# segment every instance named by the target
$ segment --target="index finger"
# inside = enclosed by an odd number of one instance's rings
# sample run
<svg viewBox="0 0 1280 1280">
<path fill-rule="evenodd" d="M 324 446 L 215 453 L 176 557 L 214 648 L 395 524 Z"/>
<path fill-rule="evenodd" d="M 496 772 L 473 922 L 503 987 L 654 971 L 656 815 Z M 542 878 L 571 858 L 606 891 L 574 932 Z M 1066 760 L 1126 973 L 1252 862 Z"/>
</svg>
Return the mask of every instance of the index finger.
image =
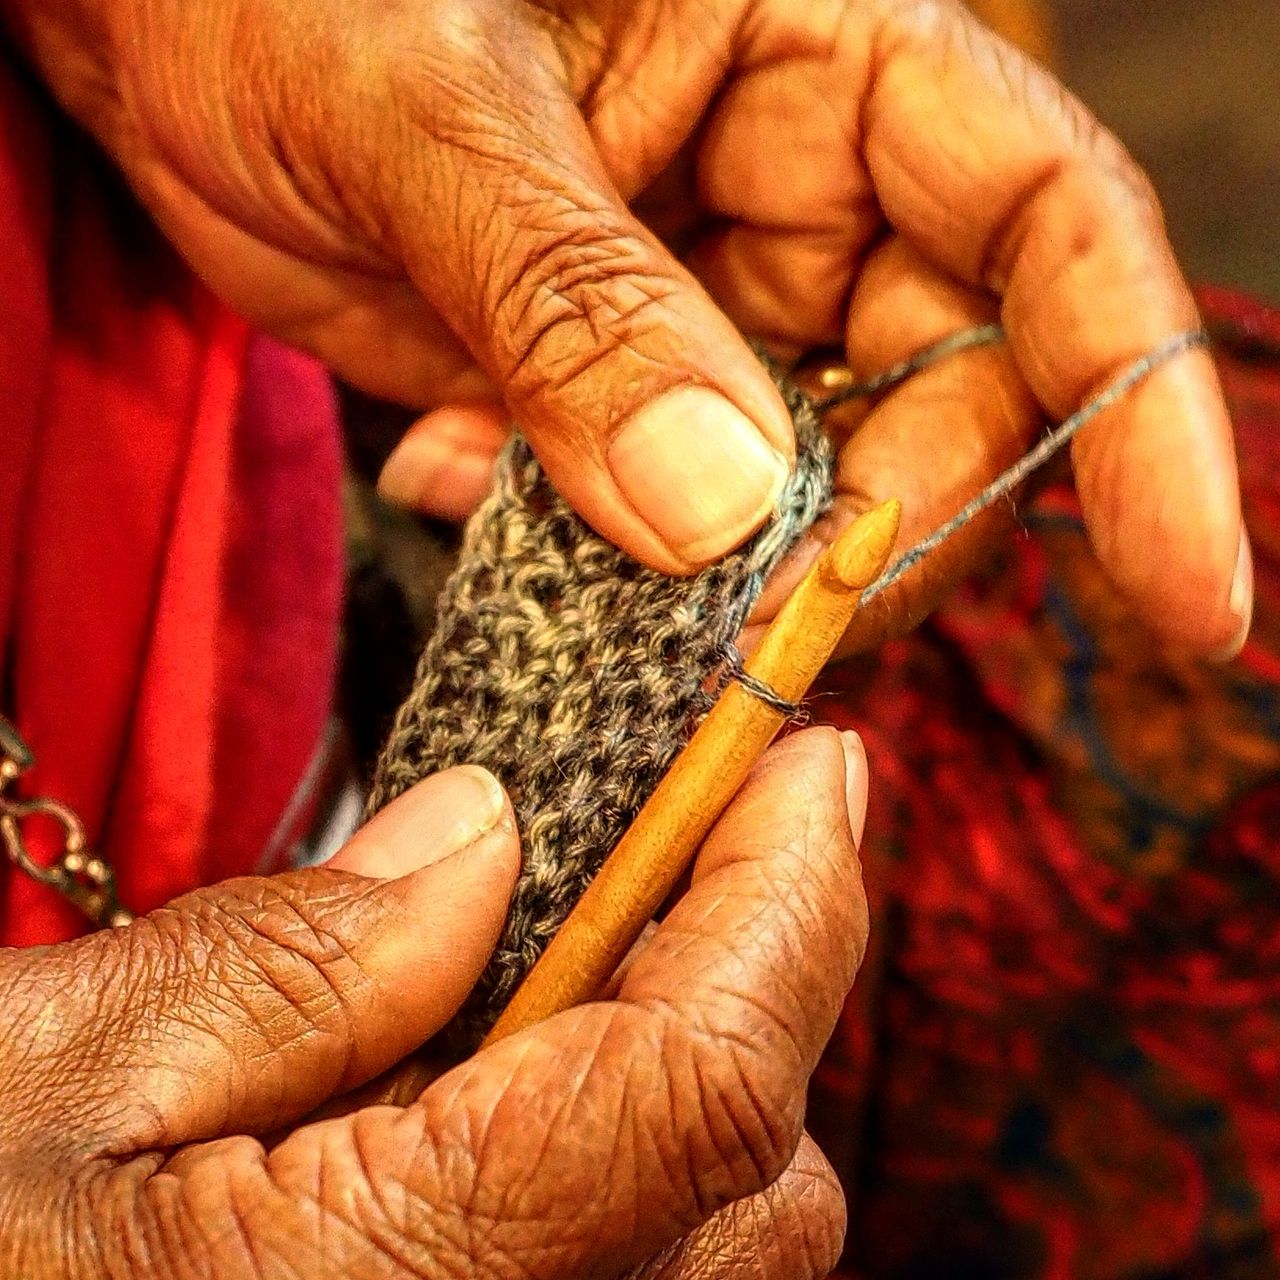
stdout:
<svg viewBox="0 0 1280 1280">
<path fill-rule="evenodd" d="M 421 1172 L 434 1184 L 429 1199 L 465 1204 L 478 1222 L 491 1223 L 484 1249 L 539 1275 L 537 1260 L 555 1250 L 560 1275 L 637 1263 L 704 1223 L 721 1207 L 769 1187 L 790 1163 L 801 1135 L 808 1078 L 839 1014 L 865 943 L 868 925 L 849 810 L 861 806 L 867 777 L 861 749 L 826 728 L 795 735 L 769 752 L 703 845 L 690 890 L 665 919 L 623 979 L 617 999 L 574 1008 L 491 1046 L 432 1086 L 406 1115 L 398 1133 L 428 1135 Z"/>
<path fill-rule="evenodd" d="M 997 293 L 1014 358 L 1031 389 L 1051 416 L 1066 417 L 1137 358 L 1173 334 L 1199 324 L 1194 302 L 1174 258 L 1152 187 L 1122 146 L 1048 74 L 950 3 L 877 4 L 867 85 L 860 118 L 865 162 L 886 218 L 932 260 L 959 278 Z M 1164 633 L 1207 653 L 1231 648 L 1247 629 L 1250 595 L 1231 427 L 1211 359 L 1199 350 L 1181 355 L 1080 434 L 1072 448 L 1078 487 L 1091 539 L 1114 580 Z"/>
</svg>

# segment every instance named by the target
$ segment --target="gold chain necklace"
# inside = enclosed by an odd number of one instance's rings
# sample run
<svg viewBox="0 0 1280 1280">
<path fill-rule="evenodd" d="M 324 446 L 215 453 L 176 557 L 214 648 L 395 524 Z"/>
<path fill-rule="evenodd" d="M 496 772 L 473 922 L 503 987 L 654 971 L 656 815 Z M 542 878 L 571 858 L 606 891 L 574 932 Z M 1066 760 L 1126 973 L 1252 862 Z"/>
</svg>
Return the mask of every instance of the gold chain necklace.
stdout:
<svg viewBox="0 0 1280 1280">
<path fill-rule="evenodd" d="M 62 895 L 98 927 L 115 927 L 130 923 L 133 917 L 116 896 L 114 872 L 108 862 L 87 848 L 83 824 L 71 808 L 51 798 L 20 799 L 7 793 L 10 786 L 25 774 L 36 761 L 31 750 L 12 723 L 0 715 L 0 839 L 11 862 L 30 878 Z M 47 865 L 37 861 L 29 852 L 23 830 L 30 819 L 52 820 L 61 829 L 60 850 L 55 860 Z"/>
</svg>

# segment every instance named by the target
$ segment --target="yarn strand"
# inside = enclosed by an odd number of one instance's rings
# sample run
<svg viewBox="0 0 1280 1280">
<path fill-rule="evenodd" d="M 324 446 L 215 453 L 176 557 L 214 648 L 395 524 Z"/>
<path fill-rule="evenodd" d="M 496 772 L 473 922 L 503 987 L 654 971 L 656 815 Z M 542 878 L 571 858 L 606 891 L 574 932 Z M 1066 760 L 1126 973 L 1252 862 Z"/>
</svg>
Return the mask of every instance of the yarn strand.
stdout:
<svg viewBox="0 0 1280 1280">
<path fill-rule="evenodd" d="M 821 413 L 852 400 L 877 395 L 907 381 L 918 373 L 952 355 L 981 347 L 998 344 L 1006 339 L 1003 325 L 993 323 L 956 332 L 925 348 L 863 382 L 843 389 L 826 398 L 814 402 L 815 411 Z"/>
<path fill-rule="evenodd" d="M 1157 369 L 1187 350 L 1207 344 L 1209 336 L 1202 328 L 1175 334 L 1130 364 L 1112 383 L 1044 437 L 1038 444 L 985 488 L 954 516 L 905 552 L 862 594 L 864 604 L 883 592 L 986 509 L 1008 496 L 1031 475 L 1065 447 L 1084 426 L 1120 400 Z M 916 371 L 937 359 L 945 341 L 914 357 Z M 970 342 L 953 345 L 941 354 L 950 354 L 980 343 Z M 957 340 L 983 331 L 972 330 L 954 336 Z"/>
<path fill-rule="evenodd" d="M 777 711 L 792 722 L 800 723 L 808 720 L 808 713 L 802 702 L 789 700 L 781 696 L 767 683 L 746 670 L 743 656 L 734 642 L 727 642 L 723 647 L 724 660 L 723 683 L 735 681 L 765 705 Z"/>
</svg>

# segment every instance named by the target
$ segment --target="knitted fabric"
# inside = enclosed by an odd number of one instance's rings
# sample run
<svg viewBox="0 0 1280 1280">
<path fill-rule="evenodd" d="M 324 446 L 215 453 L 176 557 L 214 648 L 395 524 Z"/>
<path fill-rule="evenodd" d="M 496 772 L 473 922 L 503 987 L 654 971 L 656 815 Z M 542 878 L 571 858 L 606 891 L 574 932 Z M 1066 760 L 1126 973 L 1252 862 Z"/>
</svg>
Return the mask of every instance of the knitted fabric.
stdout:
<svg viewBox="0 0 1280 1280">
<path fill-rule="evenodd" d="M 525 441 L 515 436 L 498 461 L 494 491 L 468 524 L 459 564 L 440 598 L 436 625 L 420 661 L 413 690 L 399 712 L 377 768 L 368 807 L 371 814 L 430 773 L 466 762 L 484 767 L 499 777 L 511 797 L 523 842 L 524 866 L 495 955 L 451 1035 L 459 1048 L 475 1043 L 505 1005 L 705 713 L 731 667 L 726 657 L 769 573 L 830 502 L 833 454 L 810 404 L 800 392 L 780 383 L 797 428 L 798 460 L 774 517 L 745 547 L 691 578 L 675 579 L 642 567 L 595 534 L 554 491 Z"/>
</svg>

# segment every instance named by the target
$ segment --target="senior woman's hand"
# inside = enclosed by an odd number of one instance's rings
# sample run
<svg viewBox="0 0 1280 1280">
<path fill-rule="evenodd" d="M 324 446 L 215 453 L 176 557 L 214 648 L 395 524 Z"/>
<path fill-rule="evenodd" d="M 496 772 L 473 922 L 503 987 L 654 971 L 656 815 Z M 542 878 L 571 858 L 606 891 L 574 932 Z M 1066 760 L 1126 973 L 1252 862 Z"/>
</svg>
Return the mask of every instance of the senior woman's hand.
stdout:
<svg viewBox="0 0 1280 1280">
<path fill-rule="evenodd" d="M 522 425 L 557 485 L 597 529 L 649 564 L 688 571 L 727 551 L 765 518 L 794 445 L 784 407 L 732 326 L 793 348 L 842 342 L 857 372 L 874 371 L 957 326 L 1001 316 L 1010 347 L 957 359 L 879 404 L 840 454 L 838 519 L 891 493 L 907 499 L 906 539 L 932 527 L 1028 445 L 1045 414 L 1064 416 L 1138 354 L 1197 321 L 1149 184 L 1120 146 L 1056 81 L 948 0 L 408 0 L 371 4 L 285 0 L 9 0 L 4 10 L 61 99 L 106 143 L 153 212 L 211 284 L 250 318 L 322 355 L 340 374 L 372 391 L 435 411 L 406 439 L 383 479 L 389 492 L 437 511 L 461 512 L 478 497 L 508 412 Z M 1229 424 L 1207 354 L 1184 354 L 1083 433 L 1074 447 L 1075 473 L 1093 543 L 1115 580 L 1165 635 L 1206 653 L 1238 649 L 1250 617 L 1252 571 L 1242 529 Z M 916 619 L 1004 530 L 993 511 L 862 621 L 879 631 Z"/>
<path fill-rule="evenodd" d="M 832 1173 L 802 1131 L 807 1080 L 833 1027 L 863 949 L 868 923 L 855 850 L 866 802 L 866 762 L 855 738 L 815 729 L 769 752 L 701 849 L 690 889 L 627 968 L 614 997 L 567 1012 L 492 1047 L 437 1080 L 407 1104 L 336 1108 L 330 1100 L 391 1068 L 449 1019 L 491 952 L 518 866 L 518 842 L 502 789 L 482 770 L 458 769 L 430 778 L 387 809 L 327 868 L 225 884 L 184 898 L 126 928 L 61 946 L 0 954 L 0 1273 L 25 1280 L 176 1280 L 205 1275 L 224 1280 L 407 1280 L 408 1276 L 556 1280 L 617 1276 L 639 1266 L 646 1280 L 796 1280 L 827 1275 L 843 1239 L 843 1203 Z M 305 1120 L 328 1102 L 329 1119 Z"/>
</svg>

